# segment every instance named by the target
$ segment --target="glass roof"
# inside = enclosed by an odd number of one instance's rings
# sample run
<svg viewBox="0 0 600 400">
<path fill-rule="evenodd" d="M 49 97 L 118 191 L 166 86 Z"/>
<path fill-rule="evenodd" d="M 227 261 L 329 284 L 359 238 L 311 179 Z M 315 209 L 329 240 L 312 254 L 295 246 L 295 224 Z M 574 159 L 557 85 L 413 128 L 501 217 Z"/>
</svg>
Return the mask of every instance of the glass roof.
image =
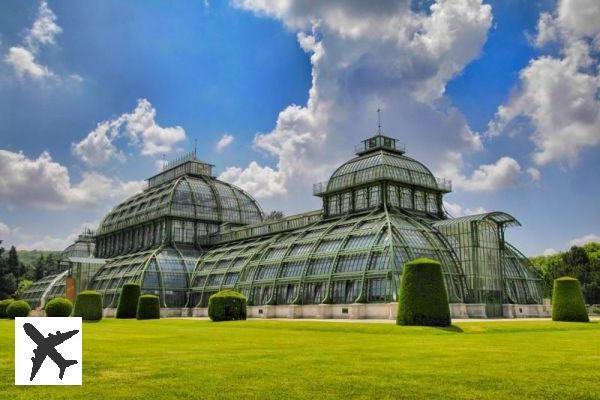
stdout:
<svg viewBox="0 0 600 400">
<path fill-rule="evenodd" d="M 307 226 L 288 232 L 222 245 L 209 251 L 200 258 L 192 278 L 189 306 L 206 306 L 208 297 L 220 289 L 233 288 L 244 293 L 252 304 L 311 304 L 325 302 L 338 303 L 395 301 L 402 265 L 409 260 L 420 257 L 428 257 L 440 260 L 443 266 L 445 279 L 451 301 L 460 302 L 463 298 L 463 276 L 455 256 L 436 231 L 425 224 L 405 216 L 390 215 L 382 211 L 331 220 L 322 220 Z"/>
<path fill-rule="evenodd" d="M 239 188 L 209 176 L 184 176 L 161 185 L 149 188 L 114 207 L 101 223 L 97 233 L 101 235 L 164 216 L 174 216 L 216 222 L 214 223 L 253 224 L 262 221 L 262 212 L 257 202 L 248 194 Z"/>
<path fill-rule="evenodd" d="M 314 188 L 314 194 L 318 195 L 327 192 L 336 191 L 379 180 L 389 180 L 409 185 L 447 192 L 451 191 L 451 182 L 434 176 L 427 167 L 415 160 L 402 154 L 384 150 L 378 150 L 349 160 L 335 171 L 327 183 L 316 184 Z"/>
</svg>

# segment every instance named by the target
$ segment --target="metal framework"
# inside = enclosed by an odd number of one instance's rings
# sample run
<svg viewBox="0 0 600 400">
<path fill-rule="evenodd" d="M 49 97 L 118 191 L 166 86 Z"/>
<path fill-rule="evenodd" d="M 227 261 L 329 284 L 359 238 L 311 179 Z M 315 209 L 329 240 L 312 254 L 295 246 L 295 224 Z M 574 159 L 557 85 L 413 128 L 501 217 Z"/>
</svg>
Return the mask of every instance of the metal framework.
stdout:
<svg viewBox="0 0 600 400">
<path fill-rule="evenodd" d="M 322 220 L 302 228 L 266 237 L 237 242 L 217 247 L 201 257 L 193 274 L 189 306 L 206 306 L 209 296 L 223 288 L 235 288 L 245 294 L 253 305 L 272 304 L 304 304 L 370 302 L 395 302 L 402 266 L 406 261 L 419 257 L 430 257 L 441 261 L 450 297 L 453 302 L 463 302 L 464 275 L 454 254 L 444 243 L 435 230 L 413 218 L 405 218 L 379 210 L 374 211 L 330 220 Z"/>
<path fill-rule="evenodd" d="M 93 258 L 95 247 L 95 243 L 93 238 L 94 232 L 88 230 L 78 237 L 76 241 L 63 250 L 59 264 L 59 271 L 51 274 L 33 283 L 23 294 L 23 299 L 29 303 L 32 308 L 43 307 L 47 301 L 59 296 L 65 296 L 66 284 L 66 276 L 76 273 L 76 279 L 77 285 L 76 290 L 80 291 L 86 288 L 93 274 L 104 264 L 104 260 L 101 260 Z"/>
<path fill-rule="evenodd" d="M 96 257 L 108 259 L 93 276 L 88 287 L 103 293 L 104 307 L 115 307 L 123 283 L 139 282 L 143 292 L 158 294 L 163 307 L 206 307 L 210 296 L 223 288 L 233 288 L 245 294 L 252 305 L 296 305 L 394 302 L 396 298 L 404 262 L 419 257 L 428 257 L 441 261 L 450 301 L 456 303 L 485 303 L 488 316 L 500 315 L 504 303 L 538 304 L 542 301 L 541 281 L 525 257 L 504 239 L 505 228 L 520 223 L 507 213 L 496 212 L 450 219 L 442 207 L 443 196 L 451 190 L 451 181 L 434 177 L 426 166 L 405 155 L 405 147 L 380 132 L 358 145 L 357 156 L 338 168 L 327 182 L 315 185 L 313 193 L 323 199 L 323 209 L 272 221 L 264 221 L 259 204 L 241 189 L 212 177 L 212 165 L 197 160 L 194 152 L 168 164 L 162 172 L 150 178 L 147 189 L 116 206 L 104 219 L 96 235 Z M 36 283 L 31 289 L 32 299 L 44 298 L 59 290 L 64 277 L 57 275 Z"/>
</svg>

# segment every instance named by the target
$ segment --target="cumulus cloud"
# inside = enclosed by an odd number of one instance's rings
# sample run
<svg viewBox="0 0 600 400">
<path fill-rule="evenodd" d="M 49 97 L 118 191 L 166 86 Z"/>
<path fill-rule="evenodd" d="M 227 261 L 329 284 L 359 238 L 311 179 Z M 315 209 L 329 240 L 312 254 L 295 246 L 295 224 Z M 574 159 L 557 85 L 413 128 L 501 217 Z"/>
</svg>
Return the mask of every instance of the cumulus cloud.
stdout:
<svg viewBox="0 0 600 400">
<path fill-rule="evenodd" d="M 547 248 L 549 249 L 545 249 L 542 253 L 542 255 L 547 256 L 554 255 L 558 253 L 558 251 L 557 250 L 552 248 Z"/>
<path fill-rule="evenodd" d="M 79 142 L 72 144 L 72 152 L 88 165 L 96 167 L 100 166 L 111 160 L 123 161 L 126 157 L 113 143 L 120 138 L 124 138 L 131 144 L 140 148 L 141 154 L 152 156 L 171 152 L 175 149 L 175 145 L 186 138 L 185 130 L 181 126 L 167 127 L 162 127 L 155 122 L 156 110 L 147 99 L 139 99 L 136 108 L 130 113 L 125 113 L 114 119 L 100 122 L 93 131 L 89 132 L 87 136 Z"/>
<path fill-rule="evenodd" d="M 39 5 L 37 17 L 29 31 L 25 39 L 25 41 L 29 48 L 35 49 L 41 45 L 52 45 L 56 44 L 55 37 L 62 32 L 62 28 L 56 23 L 57 17 L 49 7 L 46 1 L 41 1 Z"/>
<path fill-rule="evenodd" d="M 232 135 L 228 134 L 223 134 L 219 141 L 217 142 L 216 147 L 217 152 L 221 152 L 226 148 L 234 141 L 234 137 Z"/>
<path fill-rule="evenodd" d="M 144 181 L 124 181 L 114 178 L 110 178 L 98 173 L 84 173 L 80 182 L 76 184 L 72 183 L 67 168 L 53 160 L 48 152 L 43 152 L 38 158 L 30 159 L 22 153 L 16 153 L 5 150 L 0 150 L 0 201 L 10 207 L 29 207 L 55 210 L 66 209 L 72 207 L 86 207 L 102 205 L 108 202 L 116 202 L 137 192 L 144 188 Z"/>
<path fill-rule="evenodd" d="M 460 204 L 444 201 L 443 204 L 446 211 L 453 217 L 460 217 L 469 215 L 473 215 L 487 213 L 488 211 L 484 208 L 480 206 L 475 208 L 463 208 Z"/>
<path fill-rule="evenodd" d="M 238 186 L 247 191 L 257 198 L 263 198 L 276 195 L 286 194 L 286 189 L 283 183 L 283 177 L 281 173 L 269 167 L 262 167 L 255 162 L 251 162 L 249 166 L 244 169 L 237 167 L 230 167 L 226 169 L 217 177 L 222 180 Z"/>
<path fill-rule="evenodd" d="M 591 242 L 595 242 L 600 243 L 600 235 L 594 234 L 588 234 L 581 237 L 576 238 L 570 241 L 569 244 L 571 246 L 582 246 L 586 244 Z"/>
<path fill-rule="evenodd" d="M 464 67 L 480 53 L 492 21 L 491 8 L 478 0 L 438 1 L 427 10 L 414 8 L 407 1 L 373 2 L 356 1 L 290 2 L 259 0 L 240 0 L 233 4 L 260 15 L 279 19 L 290 29 L 296 32 L 299 46 L 309 54 L 312 67 L 312 82 L 306 106 L 290 105 L 280 112 L 273 131 L 256 134 L 254 147 L 276 158 L 276 169 L 266 175 L 278 180 L 271 195 L 286 192 L 299 206 L 305 203 L 313 181 L 325 179 L 334 167 L 351 155 L 352 144 L 373 134 L 377 125 L 376 108 L 383 108 L 384 129 L 389 127 L 388 135 L 400 137 L 410 145 L 422 142 L 423 137 L 428 137 L 428 146 L 415 147 L 413 154 L 427 162 L 434 161 L 448 149 L 467 152 L 479 149 L 481 144 L 478 134 L 471 131 L 462 114 L 444 98 L 445 84 L 462 71 Z M 252 178 L 246 169 L 230 170 Z"/>
<path fill-rule="evenodd" d="M 55 37 L 62 32 L 62 28 L 56 23 L 57 17 L 48 6 L 47 1 L 41 1 L 39 5 L 36 19 L 30 29 L 28 30 L 24 40 L 23 46 L 15 46 L 10 48 L 4 59 L 5 62 L 13 68 L 19 78 L 28 77 L 39 80 L 46 78 L 55 77 L 55 74 L 46 67 L 35 60 L 41 46 L 56 44 Z"/>
<path fill-rule="evenodd" d="M 534 41 L 536 46 L 541 47 L 554 42 L 560 46 L 560 53 L 556 55 L 542 55 L 532 60 L 520 73 L 520 82 L 518 90 L 506 104 L 499 107 L 494 119 L 490 122 L 488 132 L 490 136 L 498 135 L 510 129 L 510 125 L 524 120 L 532 126 L 531 138 L 536 147 L 532 157 L 536 164 L 543 165 L 553 162 L 565 161 L 571 164 L 575 164 L 581 149 L 600 145 L 600 99 L 598 95 L 600 88 L 599 62 L 598 53 L 600 42 L 600 2 L 593 0 L 563 0 L 558 3 L 557 12 L 553 15 L 543 12 L 538 22 L 538 33 Z"/>
<path fill-rule="evenodd" d="M 533 167 L 531 167 L 527 169 L 527 172 L 531 180 L 535 182 L 539 181 L 541 178 L 541 172 L 537 169 Z"/>
<path fill-rule="evenodd" d="M 30 231 L 18 226 L 13 229 L 11 234 L 7 239 L 7 243 L 14 246 L 20 250 L 45 250 L 62 251 L 76 240 L 80 234 L 89 229 L 94 230 L 97 226 L 97 222 L 85 222 L 76 228 L 72 227 L 68 228 L 68 234 L 61 237 L 57 237 L 46 234 L 31 233 Z"/>
<path fill-rule="evenodd" d="M 21 78 L 27 76 L 37 79 L 54 76 L 54 74 L 45 66 L 38 64 L 35 60 L 34 54 L 30 51 L 21 47 L 11 47 L 5 57 L 5 62 L 12 66 L 17 76 Z"/>
<path fill-rule="evenodd" d="M 4 240 L 7 235 L 10 234 L 11 231 L 8 225 L 0 221 L 0 240 Z"/>
<path fill-rule="evenodd" d="M 452 179 L 453 188 L 476 192 L 490 192 L 509 187 L 516 186 L 519 182 L 522 171 L 521 167 L 517 161 L 510 157 L 506 156 L 502 157 L 492 164 L 484 164 L 475 169 L 469 177 L 465 175 L 460 171 L 464 168 L 464 163 L 462 157 L 459 153 L 452 153 L 448 155 L 445 163 L 441 169 L 444 175 Z"/>
</svg>

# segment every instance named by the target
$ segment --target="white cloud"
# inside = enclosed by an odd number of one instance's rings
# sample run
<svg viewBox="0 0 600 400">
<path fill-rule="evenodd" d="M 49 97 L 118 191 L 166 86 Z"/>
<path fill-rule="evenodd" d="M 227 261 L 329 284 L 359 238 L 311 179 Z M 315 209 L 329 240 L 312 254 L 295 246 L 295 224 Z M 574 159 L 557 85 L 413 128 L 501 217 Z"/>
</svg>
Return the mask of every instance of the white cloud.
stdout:
<svg viewBox="0 0 600 400">
<path fill-rule="evenodd" d="M 600 2 L 593 0 L 564 0 L 559 3 L 556 15 L 542 14 L 538 23 L 538 34 L 534 41 L 537 46 L 542 46 L 555 41 L 560 45 L 560 56 L 542 55 L 532 60 L 520 73 L 520 87 L 507 104 L 500 106 L 494 119 L 490 122 L 488 133 L 492 136 L 500 134 L 510 129 L 511 124 L 524 120 L 532 126 L 531 138 L 535 145 L 533 159 L 536 164 L 541 165 L 564 160 L 574 165 L 581 150 L 586 148 L 600 145 L 600 99 L 598 95 L 600 84 L 598 53 L 600 42 Z"/>
<path fill-rule="evenodd" d="M 484 208 L 480 206 L 475 208 L 469 208 L 463 209 L 463 207 L 456 203 L 452 203 L 444 200 L 443 204 L 446 211 L 453 217 L 460 217 L 469 215 L 473 215 L 487 213 L 488 211 Z"/>
<path fill-rule="evenodd" d="M 38 79 L 55 76 L 47 67 L 36 63 L 34 54 L 33 54 L 27 49 L 20 47 L 11 47 L 8 53 L 5 57 L 5 62 L 11 66 L 12 66 L 16 74 L 21 78 L 25 76 L 29 76 L 35 79 Z"/>
<path fill-rule="evenodd" d="M 600 243 L 600 235 L 594 234 L 588 234 L 581 237 L 576 238 L 570 241 L 569 244 L 571 246 L 583 246 L 583 245 L 591 242 L 595 242 Z"/>
<path fill-rule="evenodd" d="M 65 209 L 72 207 L 90 207 L 103 205 L 107 202 L 115 202 L 142 190 L 145 186 L 144 181 L 123 181 L 105 176 L 98 173 L 84 173 L 80 182 L 76 184 L 72 183 L 67 168 L 53 160 L 48 152 L 44 152 L 36 159 L 29 159 L 22 153 L 16 153 L 5 150 L 0 150 L 0 202 L 10 207 L 30 207 L 54 210 Z"/>
<path fill-rule="evenodd" d="M 531 180 L 535 182 L 539 181 L 541 178 L 541 172 L 537 169 L 533 167 L 531 167 L 527 169 L 527 172 L 530 177 Z"/>
<path fill-rule="evenodd" d="M 226 148 L 234 141 L 234 137 L 232 135 L 228 134 L 223 134 L 223 135 L 220 139 L 216 145 L 216 151 L 221 152 Z"/>
<path fill-rule="evenodd" d="M 558 253 L 558 251 L 557 250 L 552 248 L 547 248 L 549 249 L 545 249 L 542 253 L 542 255 L 547 256 L 554 255 Z"/>
<path fill-rule="evenodd" d="M 57 17 L 48 6 L 47 1 L 41 1 L 39 5 L 37 17 L 32 26 L 28 31 L 24 41 L 24 45 L 11 47 L 3 60 L 12 67 L 19 78 L 30 77 L 39 80 L 46 78 L 56 78 L 55 74 L 46 67 L 42 65 L 35 59 L 41 45 L 52 45 L 56 44 L 54 37 L 62 32 L 61 27 L 56 24 Z"/>
<path fill-rule="evenodd" d="M 110 121 L 103 121 L 97 125 L 95 129 L 89 133 L 84 139 L 77 143 L 72 143 L 72 152 L 83 161 L 90 166 L 99 166 L 104 164 L 113 159 L 120 161 L 125 161 L 125 155 L 112 144 L 118 135 L 118 129 L 114 129 Z"/>
<path fill-rule="evenodd" d="M 517 161 L 510 157 L 505 156 L 500 158 L 494 163 L 481 165 L 469 176 L 463 175 L 461 171 L 464 165 L 461 154 L 457 153 L 449 153 L 441 169 L 444 175 L 452 180 L 453 188 L 467 191 L 478 192 L 490 192 L 517 185 L 521 175 L 521 168 Z"/>
<path fill-rule="evenodd" d="M 181 126 L 167 127 L 162 127 L 155 122 L 156 110 L 147 99 L 138 99 L 136 108 L 130 113 L 125 113 L 115 119 L 100 122 L 93 131 L 89 132 L 87 136 L 78 143 L 72 143 L 72 152 L 88 165 L 98 167 L 113 159 L 123 161 L 126 156 L 115 146 L 114 141 L 120 138 L 126 138 L 130 143 L 139 147 L 141 154 L 153 156 L 171 152 L 175 149 L 175 145 L 186 138 L 185 130 Z"/>
<path fill-rule="evenodd" d="M 11 231 L 8 225 L 0 221 L 0 240 L 4 240 L 4 239 Z"/>
<path fill-rule="evenodd" d="M 39 5 L 37 17 L 27 35 L 25 41 L 30 48 L 35 49 L 41 45 L 55 45 L 55 36 L 62 32 L 62 28 L 56 24 L 57 17 L 48 6 L 47 1 L 41 1 Z"/>
<path fill-rule="evenodd" d="M 253 160 L 245 170 L 238 167 L 229 167 L 219 175 L 219 179 L 236 185 L 247 191 L 257 198 L 263 198 L 286 193 L 286 189 L 283 183 L 283 178 L 280 172 L 276 171 L 269 167 L 261 167 Z"/>
<path fill-rule="evenodd" d="M 383 110 L 384 127 L 390 136 L 402 136 L 409 144 L 422 143 L 423 137 L 427 137 L 428 146 L 416 147 L 410 153 L 426 162 L 435 161 L 447 150 L 472 151 L 481 148 L 479 136 L 471 130 L 461 113 L 447 102 L 443 95 L 446 83 L 462 71 L 464 67 L 480 53 L 492 21 L 491 8 L 478 0 L 438 1 L 428 10 L 414 10 L 407 1 L 388 2 L 334 1 L 305 3 L 261 0 L 235 1 L 238 7 L 281 20 L 290 29 L 296 32 L 299 45 L 309 54 L 312 67 L 312 84 L 306 106 L 290 105 L 280 112 L 274 130 L 256 135 L 254 144 L 257 149 L 265 151 L 276 159 L 275 174 L 265 174 L 278 180 L 274 187 L 284 187 L 291 203 L 290 208 L 305 208 L 312 182 L 326 178 L 334 167 L 351 156 L 352 144 L 374 134 L 377 119 L 375 111 L 380 106 Z M 242 174 L 246 170 L 237 168 L 229 172 Z M 248 182 L 254 179 L 246 173 Z"/>
</svg>

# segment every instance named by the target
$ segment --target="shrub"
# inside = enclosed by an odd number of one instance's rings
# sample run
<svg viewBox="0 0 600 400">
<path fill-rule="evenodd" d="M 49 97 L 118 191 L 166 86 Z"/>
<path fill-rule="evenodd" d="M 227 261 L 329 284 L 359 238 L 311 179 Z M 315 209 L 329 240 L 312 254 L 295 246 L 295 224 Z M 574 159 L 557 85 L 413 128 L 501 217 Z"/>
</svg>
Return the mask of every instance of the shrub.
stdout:
<svg viewBox="0 0 600 400">
<path fill-rule="evenodd" d="M 208 314 L 211 320 L 216 322 L 220 321 L 241 320 L 245 320 L 247 313 L 246 307 L 247 305 L 247 299 L 241 293 L 231 290 L 223 290 L 214 294 L 209 298 L 208 309 Z"/>
<path fill-rule="evenodd" d="M 27 317 L 31 310 L 31 308 L 28 303 L 22 300 L 17 300 L 9 304 L 6 310 L 7 317 L 13 319 L 17 317 Z"/>
<path fill-rule="evenodd" d="M 0 318 L 7 318 L 6 310 L 9 305 L 15 300 L 11 299 L 6 299 L 0 301 Z"/>
<path fill-rule="evenodd" d="M 554 280 L 554 284 L 552 302 L 552 320 L 557 321 L 584 322 L 589 322 L 589 319 L 581 290 L 580 284 L 577 279 L 569 277 L 562 277 Z"/>
<path fill-rule="evenodd" d="M 397 318 L 397 325 L 449 326 L 451 322 L 449 303 L 446 289 L 444 283 L 441 265 L 436 261 L 424 257 L 405 263 L 402 277 Z"/>
<path fill-rule="evenodd" d="M 102 319 L 102 297 L 98 292 L 92 291 L 83 291 L 77 295 L 75 302 L 73 313 L 73 317 L 82 317 L 82 320 L 89 321 L 98 321 Z"/>
<path fill-rule="evenodd" d="M 140 296 L 141 289 L 139 284 L 132 283 L 128 283 L 123 285 L 119 299 L 117 308 L 116 313 L 116 318 L 136 318 L 136 314 L 138 305 L 138 300 Z"/>
<path fill-rule="evenodd" d="M 50 300 L 44 307 L 47 317 L 69 317 L 71 314 L 73 309 L 73 305 L 69 299 L 62 297 L 57 297 Z"/>
<path fill-rule="evenodd" d="M 143 295 L 139 297 L 137 309 L 137 320 L 152 319 L 160 319 L 160 310 L 159 297 L 154 295 Z"/>
</svg>

